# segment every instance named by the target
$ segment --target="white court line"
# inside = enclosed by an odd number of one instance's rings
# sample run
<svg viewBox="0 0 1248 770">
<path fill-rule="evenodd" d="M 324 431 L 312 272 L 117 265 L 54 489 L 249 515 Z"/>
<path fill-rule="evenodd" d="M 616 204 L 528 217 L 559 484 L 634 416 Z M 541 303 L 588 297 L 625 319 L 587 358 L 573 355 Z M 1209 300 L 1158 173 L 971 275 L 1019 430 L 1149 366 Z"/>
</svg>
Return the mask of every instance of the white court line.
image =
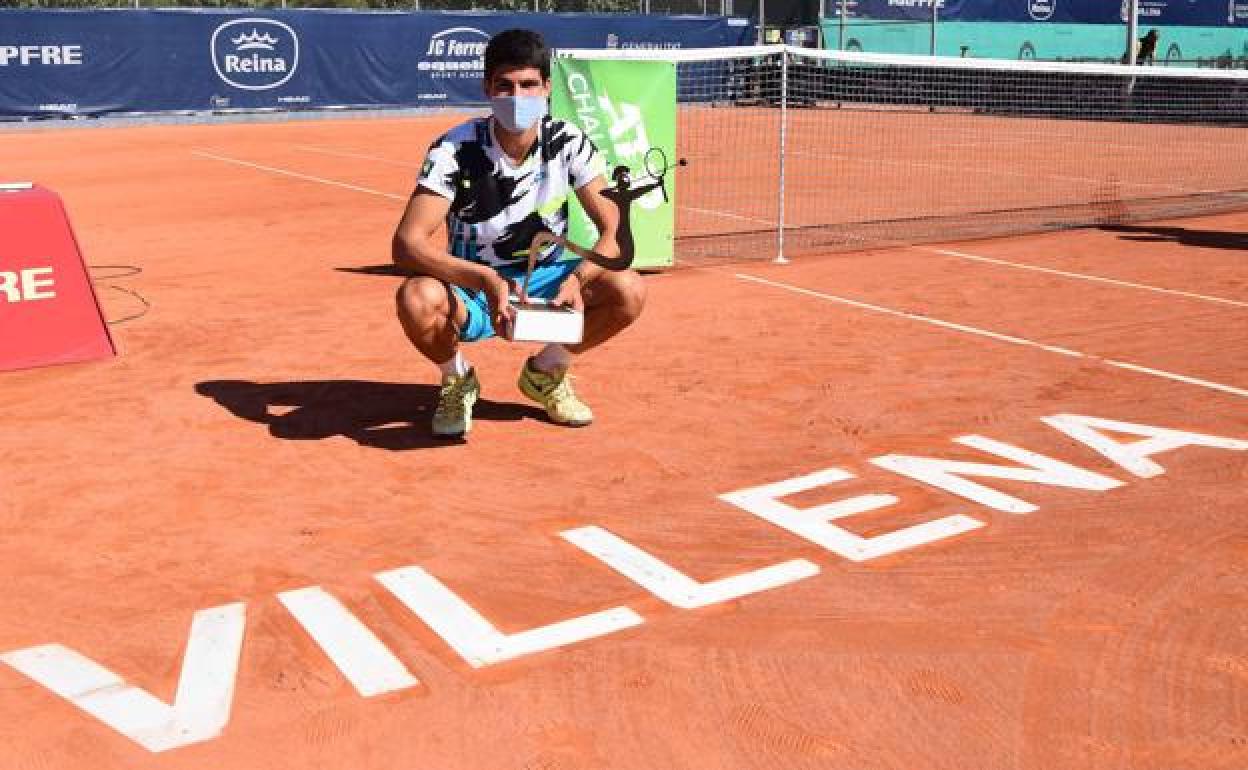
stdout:
<svg viewBox="0 0 1248 770">
<path fill-rule="evenodd" d="M 193 155 L 212 159 L 308 181 L 339 187 L 355 191 L 398 200 L 407 200 L 409 196 L 384 192 L 335 180 L 308 175 L 286 169 L 254 163 L 201 150 L 191 150 Z"/>
<path fill-rule="evenodd" d="M 969 254 L 957 251 L 924 247 L 910 247 L 916 250 L 956 257 L 969 260 L 1004 266 L 1084 280 L 1178 296 L 1234 306 L 1248 308 L 1248 302 L 1235 300 L 1214 296 L 1136 283 L 1093 275 L 1067 271 Z"/>
<path fill-rule="evenodd" d="M 733 214 L 729 212 L 678 205 L 677 208 L 687 211 L 691 211 L 714 216 L 752 222 L 762 224 L 771 227 L 777 226 L 776 222 L 748 216 Z"/>
<path fill-rule="evenodd" d="M 312 145 L 295 144 L 290 146 L 296 149 L 333 156 L 366 160 L 412 169 L 419 168 L 420 164 L 395 160 L 388 158 L 372 155 L 338 150 Z"/>
<path fill-rule="evenodd" d="M 1243 397 L 1248 397 L 1248 390 L 1232 386 L 1085 353 L 986 330 L 850 299 L 790 285 L 743 273 L 735 273 L 737 278 L 871 311 L 902 318 L 1022 346 L 1036 348 L 1061 355 L 1095 361 L 1111 366 L 1170 380 L 1194 385 Z"/>
</svg>

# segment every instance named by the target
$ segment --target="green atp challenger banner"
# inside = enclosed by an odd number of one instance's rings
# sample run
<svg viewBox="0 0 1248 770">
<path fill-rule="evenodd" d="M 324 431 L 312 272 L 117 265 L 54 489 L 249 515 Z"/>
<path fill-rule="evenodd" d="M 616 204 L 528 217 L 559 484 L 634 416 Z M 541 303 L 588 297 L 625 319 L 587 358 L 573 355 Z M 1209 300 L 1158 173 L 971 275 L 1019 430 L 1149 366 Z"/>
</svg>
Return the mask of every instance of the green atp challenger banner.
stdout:
<svg viewBox="0 0 1248 770">
<path fill-rule="evenodd" d="M 655 174 L 662 174 L 667 194 L 659 187 L 631 202 L 631 220 L 636 249 L 635 268 L 665 267 L 673 264 L 675 179 L 675 164 L 676 74 L 674 62 L 589 60 L 555 57 L 552 62 L 552 115 L 575 123 L 593 142 L 605 158 L 608 185 L 612 185 L 611 170 L 622 164 L 630 169 L 633 188 L 653 184 Z M 598 237 L 596 229 L 573 195 L 570 201 L 568 238 L 571 242 L 591 248 Z"/>
</svg>

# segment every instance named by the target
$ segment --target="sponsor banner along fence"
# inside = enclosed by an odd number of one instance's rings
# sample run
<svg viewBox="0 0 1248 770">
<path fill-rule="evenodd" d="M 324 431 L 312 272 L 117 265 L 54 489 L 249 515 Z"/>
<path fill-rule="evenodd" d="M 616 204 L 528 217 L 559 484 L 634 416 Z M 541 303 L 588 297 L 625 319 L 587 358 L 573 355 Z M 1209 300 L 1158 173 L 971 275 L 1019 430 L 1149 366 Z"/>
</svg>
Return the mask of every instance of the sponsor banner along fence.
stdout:
<svg viewBox="0 0 1248 770">
<path fill-rule="evenodd" d="M 671 48 L 740 45 L 753 41 L 753 28 L 743 19 L 716 17 L 664 17 L 633 15 L 450 13 L 402 13 L 313 10 L 260 12 L 180 10 L 97 11 L 0 11 L 0 116 L 43 116 L 187 110 L 290 109 L 335 106 L 437 106 L 481 103 L 482 52 L 490 34 L 519 25 L 540 30 L 552 47 L 593 48 Z"/>
<path fill-rule="evenodd" d="M 845 18 L 904 21 L 926 21 L 931 19 L 933 2 L 937 3 L 938 18 L 942 21 L 985 22 L 1040 22 L 1094 24 L 1115 24 L 1127 21 L 1129 0 L 843 0 L 824 0 L 824 16 L 838 18 L 844 8 Z M 1215 27 L 1234 26 L 1248 28 L 1248 0 L 1139 0 L 1139 19 L 1142 24 L 1158 25 Z"/>
<path fill-rule="evenodd" d="M 1053 24 L 990 22 L 941 22 L 937 28 L 936 55 L 1004 59 L 1028 59 L 1118 62 L 1125 51 L 1125 27 L 1120 24 Z M 1212 67 L 1244 67 L 1248 62 L 1248 26 L 1241 29 L 1210 27 L 1140 25 L 1140 33 L 1155 28 L 1161 33 L 1154 60 L 1158 64 Z M 838 20 L 824 19 L 823 24 L 824 45 L 828 48 L 858 51 L 927 55 L 931 51 L 932 37 L 928 23 L 878 23 L 853 19 L 842 26 Z"/>
</svg>

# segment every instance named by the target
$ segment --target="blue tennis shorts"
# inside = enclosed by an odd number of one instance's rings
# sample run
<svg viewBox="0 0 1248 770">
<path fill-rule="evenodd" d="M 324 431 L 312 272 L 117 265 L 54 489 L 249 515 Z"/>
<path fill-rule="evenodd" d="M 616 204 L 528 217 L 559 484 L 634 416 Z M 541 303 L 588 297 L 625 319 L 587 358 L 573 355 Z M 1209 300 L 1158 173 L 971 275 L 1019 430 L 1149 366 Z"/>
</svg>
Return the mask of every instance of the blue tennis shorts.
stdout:
<svg viewBox="0 0 1248 770">
<path fill-rule="evenodd" d="M 496 335 L 492 326 L 487 298 L 483 290 L 471 291 L 454 285 L 453 290 L 467 311 L 467 317 L 460 331 L 460 340 L 464 342 L 476 342 Z M 528 288 L 529 296 L 553 300 L 562 283 L 577 267 L 581 260 L 575 259 L 535 267 Z M 503 268 L 498 271 L 503 277 L 515 280 L 517 294 L 523 283 L 525 272 L 523 268 L 515 269 Z"/>
</svg>

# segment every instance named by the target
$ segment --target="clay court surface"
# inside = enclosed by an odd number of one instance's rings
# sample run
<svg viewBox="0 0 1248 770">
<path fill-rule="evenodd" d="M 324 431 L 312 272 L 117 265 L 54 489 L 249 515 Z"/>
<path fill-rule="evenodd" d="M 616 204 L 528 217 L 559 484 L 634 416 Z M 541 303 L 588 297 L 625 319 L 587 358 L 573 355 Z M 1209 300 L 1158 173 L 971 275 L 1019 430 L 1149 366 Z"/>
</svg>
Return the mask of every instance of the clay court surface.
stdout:
<svg viewBox="0 0 1248 770">
<path fill-rule="evenodd" d="M 204 740 L 154 752 L 11 665 L 0 665 L 1 767 L 19 770 L 358 768 L 368 770 L 1248 768 L 1248 214 L 796 259 L 786 267 L 762 259 L 648 276 L 649 305 L 637 327 L 577 364 L 578 386 L 598 420 L 590 429 L 548 425 L 513 385 L 526 349 L 492 340 L 469 350 L 485 387 L 470 441 L 446 445 L 427 436 L 436 374 L 407 345 L 394 318 L 388 243 L 428 142 L 457 118 L 289 122 L 0 132 L 4 177 L 35 180 L 62 194 L 112 327 L 120 357 L 100 362 L 0 374 L 0 654 L 59 644 L 170 706 L 192 725 L 223 721 Z M 386 692 L 365 697 L 278 595 L 330 597 L 410 679 Z M 889 455 L 1026 466 L 954 439 L 979 435 L 1088 474 L 1064 484 L 964 475 L 981 494 L 927 482 L 872 461 Z M 1203 435 L 1147 457 L 1165 472 L 1141 474 L 1041 419 L 1077 415 Z M 426 574 L 498 632 L 474 665 L 393 590 Z M 236 672 L 183 663 L 197 612 L 243 622 Z M 577 545 L 569 531 L 612 536 L 666 565 L 631 578 Z M 894 552 L 856 560 L 780 526 L 759 511 L 846 533 L 846 542 L 899 544 Z M 816 506 L 874 494 L 876 509 L 829 520 Z M 576 641 L 569 627 L 505 637 L 593 615 L 601 632 Z M 857 540 L 943 519 L 946 529 L 899 540 Z M 196 710 L 178 681 L 228 695 Z M 984 488 L 1034 507 L 1029 513 L 985 505 Z M 1124 448 L 1145 438 L 1101 428 Z M 117 720 L 134 711 L 115 700 L 104 709 Z M 792 479 L 809 484 L 732 495 Z"/>
</svg>

